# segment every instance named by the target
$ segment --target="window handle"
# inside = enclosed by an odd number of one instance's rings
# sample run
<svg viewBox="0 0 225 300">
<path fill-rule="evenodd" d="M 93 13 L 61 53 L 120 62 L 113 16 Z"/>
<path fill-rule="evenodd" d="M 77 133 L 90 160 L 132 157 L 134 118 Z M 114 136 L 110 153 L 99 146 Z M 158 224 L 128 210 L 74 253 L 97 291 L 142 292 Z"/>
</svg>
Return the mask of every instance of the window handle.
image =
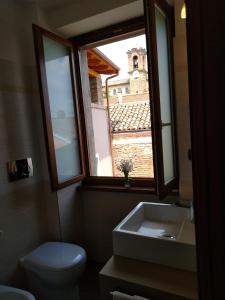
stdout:
<svg viewBox="0 0 225 300">
<path fill-rule="evenodd" d="M 160 126 L 161 124 L 161 128 L 165 126 L 171 126 L 172 124 L 170 122 L 166 123 L 164 123 L 161 119 L 160 124 L 161 122 Z"/>
</svg>

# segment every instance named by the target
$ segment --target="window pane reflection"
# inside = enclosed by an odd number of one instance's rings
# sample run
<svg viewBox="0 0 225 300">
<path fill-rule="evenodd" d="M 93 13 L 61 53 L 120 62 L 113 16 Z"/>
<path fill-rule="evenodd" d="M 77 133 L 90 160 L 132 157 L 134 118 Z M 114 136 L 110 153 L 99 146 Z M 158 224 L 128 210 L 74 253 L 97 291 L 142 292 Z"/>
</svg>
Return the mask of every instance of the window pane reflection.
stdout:
<svg viewBox="0 0 225 300">
<path fill-rule="evenodd" d="M 69 50 L 64 46 L 46 37 L 43 38 L 44 48 L 44 54 L 47 82 L 51 119 L 53 133 L 56 162 L 59 184 L 81 174 L 81 169 L 80 154 L 76 120 L 76 115 L 73 97 L 73 92 L 71 78 L 71 74 L 69 56 Z"/>
</svg>

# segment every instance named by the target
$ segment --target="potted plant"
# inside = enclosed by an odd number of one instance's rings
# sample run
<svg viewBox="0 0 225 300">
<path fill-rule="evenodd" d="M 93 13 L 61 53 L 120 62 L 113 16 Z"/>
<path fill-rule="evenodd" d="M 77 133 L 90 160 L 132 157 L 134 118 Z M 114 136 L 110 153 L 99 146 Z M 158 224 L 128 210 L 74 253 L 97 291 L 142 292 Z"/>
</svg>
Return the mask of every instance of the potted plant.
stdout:
<svg viewBox="0 0 225 300">
<path fill-rule="evenodd" d="M 129 186 L 130 188 L 130 181 L 129 174 L 133 169 L 133 163 L 131 159 L 122 159 L 118 165 L 117 164 L 117 169 L 124 174 L 124 186 L 128 188 Z"/>
</svg>

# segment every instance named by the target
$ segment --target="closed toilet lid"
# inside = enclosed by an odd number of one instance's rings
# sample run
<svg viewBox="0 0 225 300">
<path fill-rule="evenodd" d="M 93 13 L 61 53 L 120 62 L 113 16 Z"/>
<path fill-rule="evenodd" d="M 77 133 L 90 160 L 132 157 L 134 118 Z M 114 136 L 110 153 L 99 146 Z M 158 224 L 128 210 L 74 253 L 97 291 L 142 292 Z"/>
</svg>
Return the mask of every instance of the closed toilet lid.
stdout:
<svg viewBox="0 0 225 300">
<path fill-rule="evenodd" d="M 21 264 L 29 269 L 43 269 L 53 271 L 60 271 L 68 269 L 73 268 L 78 265 L 85 263 L 86 259 L 86 255 L 85 250 L 81 247 L 77 245 L 67 243 L 57 242 L 47 242 L 36 249 L 26 256 L 21 259 Z"/>
</svg>

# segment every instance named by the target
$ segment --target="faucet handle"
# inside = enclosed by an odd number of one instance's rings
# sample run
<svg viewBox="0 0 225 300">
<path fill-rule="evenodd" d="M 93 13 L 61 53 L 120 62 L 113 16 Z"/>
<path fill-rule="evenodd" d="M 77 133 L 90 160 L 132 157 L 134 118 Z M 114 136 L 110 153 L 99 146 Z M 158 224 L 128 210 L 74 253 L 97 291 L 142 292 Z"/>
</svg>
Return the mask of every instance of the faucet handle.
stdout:
<svg viewBox="0 0 225 300">
<path fill-rule="evenodd" d="M 194 210 L 193 201 L 190 201 L 190 221 L 191 223 L 195 223 L 194 214 Z"/>
</svg>

